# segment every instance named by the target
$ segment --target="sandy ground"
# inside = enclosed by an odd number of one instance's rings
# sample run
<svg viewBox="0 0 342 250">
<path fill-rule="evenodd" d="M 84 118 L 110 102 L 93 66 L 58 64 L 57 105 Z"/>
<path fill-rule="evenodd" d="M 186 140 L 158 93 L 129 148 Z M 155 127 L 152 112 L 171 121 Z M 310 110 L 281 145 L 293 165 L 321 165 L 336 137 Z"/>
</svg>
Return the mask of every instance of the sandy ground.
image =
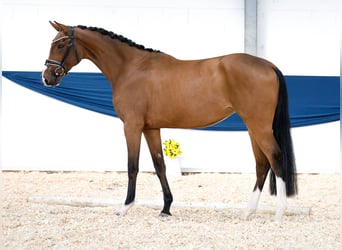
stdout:
<svg viewBox="0 0 342 250">
<path fill-rule="evenodd" d="M 121 206 L 99 207 L 78 207 L 27 202 L 28 197 L 35 195 L 47 196 L 110 198 L 125 201 L 127 178 L 126 173 L 69 172 L 65 173 L 55 172 L 3 172 L 2 219 L 3 249 L 341 249 L 341 191 L 339 174 L 299 175 L 299 195 L 288 200 L 288 205 L 294 207 L 311 207 L 311 214 L 287 214 L 281 223 L 275 222 L 272 213 L 258 212 L 247 221 L 242 219 L 242 209 L 175 208 L 170 209 L 174 216 L 162 217 L 158 216 L 161 209 L 144 206 L 134 206 L 126 216 L 116 216 L 115 213 Z M 254 174 L 211 174 L 205 173 L 185 175 L 169 180 L 175 201 L 192 202 L 223 202 L 229 204 L 246 203 L 250 196 L 255 180 Z M 138 177 L 137 190 L 137 200 L 162 201 L 161 187 L 156 176 L 150 173 L 140 173 Z M 260 205 L 276 205 L 276 198 L 270 195 L 266 186 L 260 200 Z"/>
</svg>

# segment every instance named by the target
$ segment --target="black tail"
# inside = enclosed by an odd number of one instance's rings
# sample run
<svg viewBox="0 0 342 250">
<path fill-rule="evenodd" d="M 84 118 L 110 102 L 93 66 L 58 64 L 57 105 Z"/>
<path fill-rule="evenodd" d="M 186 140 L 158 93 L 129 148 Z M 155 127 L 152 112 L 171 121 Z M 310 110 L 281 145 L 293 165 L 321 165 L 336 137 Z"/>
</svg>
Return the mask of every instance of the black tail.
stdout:
<svg viewBox="0 0 342 250">
<path fill-rule="evenodd" d="M 287 196 L 292 196 L 298 193 L 297 187 L 296 168 L 291 135 L 290 132 L 290 122 L 288 106 L 288 98 L 287 89 L 284 76 L 280 70 L 276 68 L 273 68 L 278 78 L 279 84 L 278 104 L 277 105 L 273 122 L 273 132 L 276 140 L 281 150 L 282 154 L 282 165 L 283 179 L 286 184 L 286 190 Z M 276 194 L 276 180 L 274 172 L 271 169 L 270 178 L 270 191 L 272 195 Z"/>
</svg>

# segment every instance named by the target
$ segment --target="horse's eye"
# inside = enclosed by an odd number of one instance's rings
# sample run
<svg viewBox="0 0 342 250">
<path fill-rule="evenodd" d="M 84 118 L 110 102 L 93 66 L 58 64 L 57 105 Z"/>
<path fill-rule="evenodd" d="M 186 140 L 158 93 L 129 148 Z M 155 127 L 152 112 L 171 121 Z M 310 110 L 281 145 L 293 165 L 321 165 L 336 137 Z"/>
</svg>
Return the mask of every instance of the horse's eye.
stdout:
<svg viewBox="0 0 342 250">
<path fill-rule="evenodd" d="M 61 49 L 65 47 L 64 46 L 63 44 L 59 44 L 57 47 L 59 48 L 57 49 Z"/>
</svg>

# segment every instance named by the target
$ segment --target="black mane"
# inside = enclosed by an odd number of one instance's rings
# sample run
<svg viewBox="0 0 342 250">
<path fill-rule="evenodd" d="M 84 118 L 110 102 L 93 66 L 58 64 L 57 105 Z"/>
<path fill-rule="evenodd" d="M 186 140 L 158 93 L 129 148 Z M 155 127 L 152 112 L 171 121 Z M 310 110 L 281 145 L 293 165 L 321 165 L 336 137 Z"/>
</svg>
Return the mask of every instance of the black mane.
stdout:
<svg viewBox="0 0 342 250">
<path fill-rule="evenodd" d="M 99 32 L 100 34 L 108 36 L 112 38 L 112 39 L 116 39 L 122 42 L 127 44 L 132 47 L 134 47 L 138 49 L 143 50 L 150 52 L 160 52 L 159 50 L 155 50 L 150 48 L 146 48 L 142 45 L 138 44 L 127 38 L 123 36 L 110 31 L 108 31 L 102 28 L 93 27 L 89 27 L 81 25 L 78 25 L 77 27 L 84 30 L 87 29 L 87 30 Z"/>
</svg>

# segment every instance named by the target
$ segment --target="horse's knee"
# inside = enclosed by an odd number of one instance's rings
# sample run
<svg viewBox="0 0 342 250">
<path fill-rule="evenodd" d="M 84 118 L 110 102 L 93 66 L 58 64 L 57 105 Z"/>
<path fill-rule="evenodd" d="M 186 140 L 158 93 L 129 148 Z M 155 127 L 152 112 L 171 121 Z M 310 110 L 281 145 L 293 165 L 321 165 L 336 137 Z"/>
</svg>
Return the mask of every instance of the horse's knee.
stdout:
<svg viewBox="0 0 342 250">
<path fill-rule="evenodd" d="M 156 172 L 157 176 L 160 178 L 162 177 L 163 179 L 166 175 L 166 168 L 164 163 L 159 163 L 154 165 Z"/>
<path fill-rule="evenodd" d="M 136 178 L 139 171 L 139 168 L 138 163 L 134 162 L 134 161 L 129 159 L 128 162 L 128 175 L 129 179 L 134 179 Z"/>
</svg>

